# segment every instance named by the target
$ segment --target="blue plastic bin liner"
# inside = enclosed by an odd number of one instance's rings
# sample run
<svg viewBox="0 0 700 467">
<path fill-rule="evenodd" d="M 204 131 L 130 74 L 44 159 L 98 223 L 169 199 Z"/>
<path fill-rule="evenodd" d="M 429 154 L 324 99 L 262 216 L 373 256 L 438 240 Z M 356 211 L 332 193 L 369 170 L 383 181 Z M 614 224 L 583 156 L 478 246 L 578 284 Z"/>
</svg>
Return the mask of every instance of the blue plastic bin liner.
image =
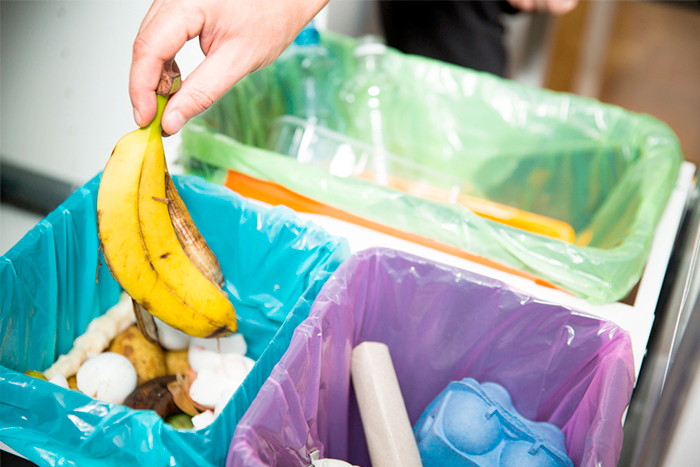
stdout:
<svg viewBox="0 0 700 467">
<path fill-rule="evenodd" d="M 427 408 L 413 428 L 424 467 L 500 467 L 517 466 L 540 467 L 574 467 L 566 453 L 565 436 L 555 425 L 544 422 L 532 422 L 518 413 L 507 390 L 501 385 L 491 382 L 480 384 L 472 377 L 450 383 Z"/>
<path fill-rule="evenodd" d="M 175 183 L 197 226 L 220 261 L 226 281 L 226 290 L 236 309 L 240 331 L 248 341 L 248 355 L 258 362 L 217 420 L 207 428 L 197 431 L 178 431 L 163 422 L 153 411 L 138 411 L 93 400 L 87 396 L 20 374 L 29 369 L 44 370 L 72 347 L 72 340 L 83 333 L 89 322 L 117 302 L 121 291 L 102 261 L 98 264 L 98 240 L 96 228 L 96 203 L 99 175 L 73 194 L 28 233 L 0 262 L 0 440 L 38 465 L 115 466 L 135 465 L 154 466 L 223 466 L 234 429 L 272 369 L 288 347 L 294 328 L 307 316 L 312 303 L 327 278 L 350 253 L 345 240 L 330 235 L 311 223 L 300 221 L 286 208 L 267 209 L 252 204 L 229 190 L 192 176 L 175 177 Z"/>
</svg>

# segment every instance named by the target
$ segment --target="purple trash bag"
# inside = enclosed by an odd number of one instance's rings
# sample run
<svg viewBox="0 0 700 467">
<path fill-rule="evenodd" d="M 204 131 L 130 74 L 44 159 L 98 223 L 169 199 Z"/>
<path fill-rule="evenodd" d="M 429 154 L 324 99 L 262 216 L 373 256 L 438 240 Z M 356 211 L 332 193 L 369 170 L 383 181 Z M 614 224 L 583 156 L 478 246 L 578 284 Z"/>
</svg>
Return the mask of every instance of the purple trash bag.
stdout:
<svg viewBox="0 0 700 467">
<path fill-rule="evenodd" d="M 618 326 L 564 307 L 544 302 L 512 290 L 499 281 L 400 252 L 386 249 L 370 249 L 354 255 L 338 268 L 319 293 L 306 320 L 297 327 L 288 350 L 276 366 L 237 427 L 227 456 L 227 467 L 310 465 L 309 453 L 319 449 L 322 457 L 339 458 L 364 467 L 371 465 L 350 377 L 351 350 L 362 341 L 380 341 L 389 347 L 411 423 L 415 424 L 426 407 L 449 383 L 466 377 L 499 383 L 508 390 L 518 411 L 529 420 L 550 422 L 565 433 L 567 453 L 576 467 L 616 466 L 621 450 L 623 433 L 621 418 L 630 398 L 634 382 L 633 357 L 629 335 Z"/>
</svg>

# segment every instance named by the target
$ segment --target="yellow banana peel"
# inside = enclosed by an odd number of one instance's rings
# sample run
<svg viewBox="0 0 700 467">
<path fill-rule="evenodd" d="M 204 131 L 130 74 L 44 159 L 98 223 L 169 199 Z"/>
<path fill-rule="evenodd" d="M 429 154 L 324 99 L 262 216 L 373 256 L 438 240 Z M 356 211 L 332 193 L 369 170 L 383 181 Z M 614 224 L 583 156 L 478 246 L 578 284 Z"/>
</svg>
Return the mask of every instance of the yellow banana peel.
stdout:
<svg viewBox="0 0 700 467">
<path fill-rule="evenodd" d="M 113 276 L 129 295 L 145 310 L 171 326 L 195 337 L 221 337 L 237 331 L 235 309 L 222 289 L 223 279 L 218 261 L 195 226 L 168 173 L 161 137 L 161 117 L 169 97 L 158 95 L 158 113 L 151 124 L 126 135 L 118 142 L 103 172 L 98 193 L 97 206 L 98 231 L 102 250 L 107 264 Z"/>
</svg>

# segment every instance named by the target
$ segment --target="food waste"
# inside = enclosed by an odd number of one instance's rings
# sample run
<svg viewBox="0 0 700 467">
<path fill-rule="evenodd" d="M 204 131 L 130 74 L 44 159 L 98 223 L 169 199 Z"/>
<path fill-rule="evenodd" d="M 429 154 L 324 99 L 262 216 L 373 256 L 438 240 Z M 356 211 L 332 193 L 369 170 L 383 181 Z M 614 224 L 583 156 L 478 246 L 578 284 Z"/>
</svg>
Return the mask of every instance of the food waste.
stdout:
<svg viewBox="0 0 700 467">
<path fill-rule="evenodd" d="M 75 340 L 73 348 L 44 373 L 32 372 L 28 374 L 109 403 L 124 404 L 134 409 L 153 410 L 173 425 L 200 428 L 212 423 L 255 363 L 245 356 L 247 347 L 244 338 L 237 331 L 236 312 L 224 289 L 225 280 L 218 260 L 197 228 L 168 171 L 163 147 L 161 121 L 169 96 L 180 89 L 180 72 L 173 59 L 166 62 L 156 94 L 157 114 L 151 123 L 124 136 L 116 145 L 102 173 L 97 200 L 97 228 L 103 257 L 113 277 L 128 295 L 115 307 L 91 322 L 84 334 Z"/>
<path fill-rule="evenodd" d="M 156 343 L 157 333 L 154 317 L 190 336 L 205 338 L 224 337 L 237 331 L 235 310 L 223 288 L 224 281 L 219 262 L 196 227 L 168 172 L 162 141 L 161 118 L 170 95 L 179 89 L 180 74 L 173 60 L 166 64 L 157 93 L 157 114 L 151 123 L 126 135 L 117 144 L 102 173 L 97 200 L 97 219 L 99 239 L 104 258 L 112 275 L 133 300 L 138 325 L 144 335 L 152 342 Z"/>
<path fill-rule="evenodd" d="M 153 410 L 164 420 L 176 428 L 204 428 L 214 421 L 253 367 L 254 361 L 246 356 L 247 344 L 241 333 L 235 333 L 223 338 L 194 338 L 156 319 L 158 344 L 152 343 L 137 327 L 130 296 L 123 294 L 119 303 L 89 324 L 84 334 L 75 339 L 72 349 L 44 372 L 26 371 L 27 375 L 50 382 L 67 389 L 72 389 L 104 402 L 124 405 L 136 410 Z"/>
</svg>

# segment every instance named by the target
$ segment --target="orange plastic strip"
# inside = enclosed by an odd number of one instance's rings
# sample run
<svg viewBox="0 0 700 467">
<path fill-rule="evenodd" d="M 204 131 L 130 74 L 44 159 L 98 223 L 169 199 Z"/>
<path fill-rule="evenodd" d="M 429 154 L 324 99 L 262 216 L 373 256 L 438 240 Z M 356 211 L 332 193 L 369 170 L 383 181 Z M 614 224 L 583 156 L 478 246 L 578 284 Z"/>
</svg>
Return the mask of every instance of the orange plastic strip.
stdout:
<svg viewBox="0 0 700 467">
<path fill-rule="evenodd" d="M 251 198 L 272 205 L 284 205 L 298 212 L 324 215 L 348 222 L 441 251 L 480 264 L 531 280 L 540 285 L 563 291 L 561 288 L 532 274 L 509 267 L 484 257 L 472 254 L 451 245 L 429 238 L 371 221 L 306 197 L 277 184 L 253 178 L 233 170 L 229 170 L 224 185 L 245 197 Z"/>
<path fill-rule="evenodd" d="M 456 197 L 456 202 L 466 207 L 479 216 L 520 229 L 554 238 L 570 243 L 574 243 L 576 234 L 571 225 L 566 222 L 484 199 L 464 195 L 460 195 Z M 422 186 L 397 177 L 390 177 L 388 185 L 398 190 L 430 200 L 445 201 L 449 199 L 449 194 L 445 189 L 429 186 Z M 373 180 L 373 176 L 369 175 L 361 178 Z"/>
<path fill-rule="evenodd" d="M 458 198 L 458 202 L 469 208 L 478 215 L 495 221 L 531 232 L 555 238 L 565 242 L 574 243 L 576 235 L 572 226 L 566 222 L 508 206 L 482 199 L 463 195 Z"/>
</svg>

